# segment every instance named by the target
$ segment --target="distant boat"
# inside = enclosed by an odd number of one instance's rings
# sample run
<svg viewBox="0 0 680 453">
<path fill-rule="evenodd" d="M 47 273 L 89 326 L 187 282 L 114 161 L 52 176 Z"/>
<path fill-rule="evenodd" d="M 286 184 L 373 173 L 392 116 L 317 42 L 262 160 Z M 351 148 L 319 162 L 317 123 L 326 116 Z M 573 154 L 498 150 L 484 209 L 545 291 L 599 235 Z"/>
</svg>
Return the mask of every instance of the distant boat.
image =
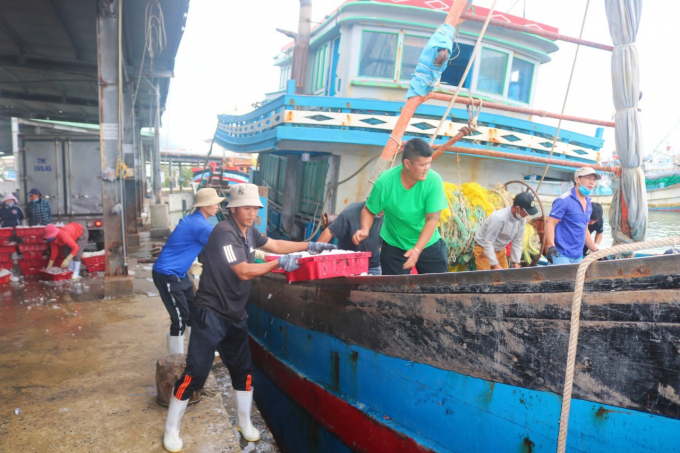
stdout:
<svg viewBox="0 0 680 453">
<path fill-rule="evenodd" d="M 650 210 L 665 211 L 680 211 L 680 154 L 669 155 L 663 154 L 658 154 L 651 157 L 644 163 L 648 205 Z"/>
<path fill-rule="evenodd" d="M 214 162 L 209 162 L 209 166 L 206 170 L 204 167 L 196 167 L 192 168 L 193 178 L 193 182 L 197 184 L 225 186 L 242 183 L 250 183 L 250 172 L 249 174 L 250 161 L 241 163 L 225 162 L 225 165 L 220 166 Z"/>
</svg>

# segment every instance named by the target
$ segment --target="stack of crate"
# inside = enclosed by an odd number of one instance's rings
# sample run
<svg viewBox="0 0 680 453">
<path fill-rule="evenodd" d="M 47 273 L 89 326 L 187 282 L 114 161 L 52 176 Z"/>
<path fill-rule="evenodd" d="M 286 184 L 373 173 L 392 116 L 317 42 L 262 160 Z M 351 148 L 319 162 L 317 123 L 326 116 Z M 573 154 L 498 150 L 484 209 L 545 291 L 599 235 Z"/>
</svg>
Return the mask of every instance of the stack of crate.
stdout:
<svg viewBox="0 0 680 453">
<path fill-rule="evenodd" d="M 46 267 L 48 260 L 45 255 L 50 245 L 43 240 L 43 227 L 16 227 L 16 235 L 23 240 L 22 244 L 18 245 L 19 253 L 18 264 L 24 277 L 38 276 L 40 270 Z"/>
<path fill-rule="evenodd" d="M 14 259 L 12 255 L 16 252 L 16 244 L 9 241 L 15 228 L 0 228 L 0 269 L 12 270 L 14 266 Z"/>
</svg>

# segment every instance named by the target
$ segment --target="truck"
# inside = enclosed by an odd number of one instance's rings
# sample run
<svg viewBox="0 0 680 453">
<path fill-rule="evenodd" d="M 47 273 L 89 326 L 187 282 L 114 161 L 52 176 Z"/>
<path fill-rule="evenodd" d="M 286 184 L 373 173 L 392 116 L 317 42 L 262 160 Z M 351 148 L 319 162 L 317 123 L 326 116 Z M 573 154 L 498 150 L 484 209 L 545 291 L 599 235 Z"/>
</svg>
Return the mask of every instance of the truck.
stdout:
<svg viewBox="0 0 680 453">
<path fill-rule="evenodd" d="M 52 213 L 52 223 L 62 223 L 78 222 L 89 231 L 89 241 L 96 244 L 97 251 L 103 249 L 104 244 L 101 178 L 101 162 L 100 143 L 98 135 L 23 135 L 19 136 L 20 146 L 16 166 L 19 170 L 19 187 L 21 204 L 25 206 L 29 203 L 28 192 L 31 188 L 39 189 L 43 198 L 50 202 Z"/>
</svg>

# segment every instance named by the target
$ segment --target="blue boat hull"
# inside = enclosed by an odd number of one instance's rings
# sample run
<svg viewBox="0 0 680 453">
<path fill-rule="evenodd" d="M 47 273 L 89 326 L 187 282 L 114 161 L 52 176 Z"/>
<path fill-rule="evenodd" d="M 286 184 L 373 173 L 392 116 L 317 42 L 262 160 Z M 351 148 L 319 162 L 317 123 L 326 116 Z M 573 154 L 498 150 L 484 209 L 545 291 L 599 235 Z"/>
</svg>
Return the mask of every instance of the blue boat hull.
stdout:
<svg viewBox="0 0 680 453">
<path fill-rule="evenodd" d="M 554 452 L 556 448 L 561 399 L 560 395 L 485 380 L 415 362 L 387 356 L 383 353 L 347 343 L 333 336 L 297 326 L 249 303 L 250 327 L 254 360 L 258 370 L 255 376 L 256 400 L 282 446 L 286 451 L 377 451 L 369 438 L 380 430 L 387 430 L 414 441 L 421 451 L 468 452 Z M 567 452 L 680 452 L 680 420 L 604 404 L 574 399 L 572 403 Z M 296 400 L 295 393 L 301 382 L 322 389 L 317 398 L 325 400 L 325 404 L 345 405 L 364 414 L 353 426 L 355 433 L 349 444 L 342 420 Z M 362 442 L 364 436 L 373 449 L 366 449 Z M 383 451 L 393 451 L 386 443 Z"/>
</svg>

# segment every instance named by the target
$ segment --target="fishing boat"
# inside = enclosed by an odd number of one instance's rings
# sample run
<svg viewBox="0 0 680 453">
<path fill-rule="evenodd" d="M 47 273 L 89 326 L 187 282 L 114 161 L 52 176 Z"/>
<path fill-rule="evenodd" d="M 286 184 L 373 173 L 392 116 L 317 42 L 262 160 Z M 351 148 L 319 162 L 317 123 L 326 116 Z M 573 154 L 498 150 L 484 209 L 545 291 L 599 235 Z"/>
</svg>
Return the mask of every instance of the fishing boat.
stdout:
<svg viewBox="0 0 680 453">
<path fill-rule="evenodd" d="M 680 211 L 680 153 L 674 154 L 652 154 L 645 163 L 645 177 L 649 209 L 657 211 Z"/>
<path fill-rule="evenodd" d="M 607 252 L 598 252 L 576 265 L 422 275 L 348 277 L 289 283 L 281 273 L 255 279 L 248 305 L 256 403 L 283 451 L 338 452 L 543 452 L 680 451 L 680 254 L 594 262 L 608 253 L 628 252 L 643 247 L 636 219 L 644 186 L 626 201 L 615 191 L 613 207 L 620 206 L 621 232 L 632 238 Z M 557 181 L 567 180 L 574 167 L 586 165 L 619 173 L 626 186 L 634 169 L 598 166 L 597 153 L 602 144 L 600 131 L 592 138 L 533 122 L 530 98 L 511 92 L 512 83 L 524 81 L 519 93 L 530 93 L 539 68 L 557 48 L 553 39 L 567 39 L 546 25 L 478 8 L 470 10 L 465 2 L 400 1 L 346 2 L 311 33 L 310 89 L 288 79 L 300 68 L 285 69 L 290 56 L 285 48 L 278 62 L 282 67 L 282 93 L 273 93 L 267 103 L 249 114 L 222 116 L 214 141 L 232 150 L 261 153 L 256 183 L 269 187 L 267 234 L 275 237 L 306 238 L 323 210 L 338 211 L 370 190 L 371 176 L 395 160 L 402 139 L 433 134 L 438 159 L 433 167 L 447 179 L 460 176 L 479 181 L 525 179 L 544 173 Z M 412 33 L 419 36 L 443 23 L 457 26 L 456 42 L 463 60 L 448 67 L 459 65 L 450 87 L 438 85 L 403 102 L 396 101 L 414 86 L 400 80 Z M 474 63 L 470 83 L 461 75 L 474 57 L 470 36 L 482 43 L 479 64 Z M 635 103 L 621 106 L 616 98 L 616 124 L 627 115 L 636 115 Z M 512 69 L 515 60 L 534 64 L 529 80 Z M 471 110 L 446 107 L 462 93 Z M 496 82 L 484 80 L 490 68 L 505 68 Z M 494 52 L 508 55 L 503 64 L 494 65 L 483 57 L 505 59 Z M 653 246 L 673 246 L 677 238 L 653 242 Z M 560 153 L 550 159 L 550 151 L 560 143 Z M 424 55 L 431 41 L 416 47 Z M 371 174 L 367 168 L 382 149 Z M 620 11 L 620 18 L 630 18 L 630 11 Z"/>
<path fill-rule="evenodd" d="M 219 165 L 215 162 L 211 161 L 204 167 L 196 167 L 192 168 L 193 182 L 198 185 L 202 185 L 209 184 L 216 187 L 227 186 L 231 184 L 250 183 L 250 173 L 251 163 L 250 159 L 240 159 L 236 161 L 233 159 L 225 159 L 223 163 Z"/>
<path fill-rule="evenodd" d="M 549 267 L 412 276 L 355 277 L 290 284 L 279 274 L 255 280 L 248 306 L 257 403 L 283 451 L 460 452 L 554 452 L 557 444 L 576 266 Z M 680 279 L 680 255 L 600 262 L 590 267 L 586 279 L 567 447 L 568 452 L 680 452 L 680 321 L 678 314 Z"/>
<path fill-rule="evenodd" d="M 338 213 L 365 193 L 372 168 L 366 163 L 381 153 L 398 119 L 421 51 L 434 31 L 442 24 L 451 3 L 425 0 L 391 0 L 361 1 L 349 0 L 311 30 L 308 66 L 303 90 L 292 77 L 293 45 L 284 47 L 274 61 L 281 71 L 280 90 L 269 94 L 257 109 L 221 115 L 214 141 L 222 147 L 240 153 L 260 153 L 253 183 L 269 187 L 268 232 L 271 237 L 301 239 L 309 237 L 323 212 Z M 548 203 L 565 191 L 576 167 L 585 164 L 607 171 L 607 167 L 598 167 L 604 127 L 613 127 L 613 122 L 555 114 L 537 108 L 534 97 L 541 66 L 551 61 L 551 54 L 560 50 L 555 40 L 527 33 L 523 29 L 543 31 L 545 36 L 557 36 L 557 28 L 506 13 L 494 12 L 492 23 L 485 32 L 477 61 L 473 63 L 458 96 L 460 102 L 484 103 L 476 116 L 474 133 L 458 140 L 458 150 L 445 150 L 434 166 L 444 180 L 457 184 L 476 181 L 487 187 L 517 179 L 535 187 L 550 163 L 539 193 Z M 419 137 L 429 140 L 437 130 L 434 145 L 443 145 L 472 121 L 467 105 L 456 104 L 442 122 L 448 101 L 442 97 L 454 93 L 461 81 L 482 28 L 488 9 L 474 6 L 458 32 L 452 62 L 443 72 L 440 84 L 433 89 L 433 99 L 420 106 L 406 129 L 404 139 Z M 557 128 L 540 123 L 542 117 L 571 119 L 593 125 L 594 136 L 570 131 L 565 122 L 554 141 Z"/>
</svg>

